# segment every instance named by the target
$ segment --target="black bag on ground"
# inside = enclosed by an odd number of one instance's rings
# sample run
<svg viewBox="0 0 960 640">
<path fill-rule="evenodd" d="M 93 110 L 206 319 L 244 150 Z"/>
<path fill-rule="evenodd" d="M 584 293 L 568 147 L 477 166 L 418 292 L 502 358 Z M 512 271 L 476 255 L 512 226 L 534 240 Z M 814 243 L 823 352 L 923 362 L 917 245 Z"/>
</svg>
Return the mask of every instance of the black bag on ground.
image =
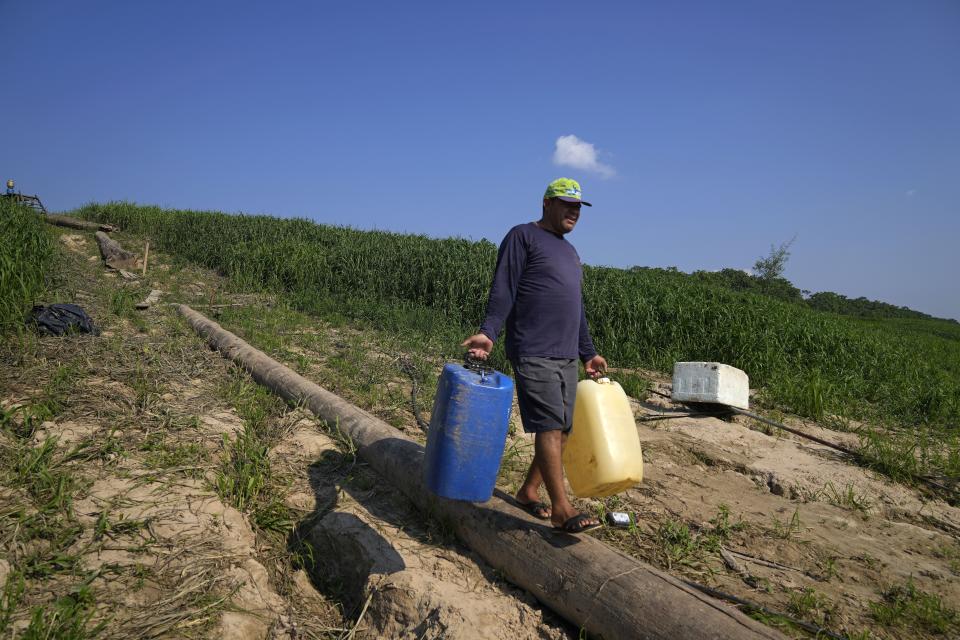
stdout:
<svg viewBox="0 0 960 640">
<path fill-rule="evenodd" d="M 30 322 L 35 325 L 40 333 L 47 335 L 61 336 L 73 331 L 88 333 L 99 335 L 100 331 L 94 324 L 92 320 L 79 305 L 58 303 L 45 306 L 34 306 L 30 314 Z"/>
</svg>

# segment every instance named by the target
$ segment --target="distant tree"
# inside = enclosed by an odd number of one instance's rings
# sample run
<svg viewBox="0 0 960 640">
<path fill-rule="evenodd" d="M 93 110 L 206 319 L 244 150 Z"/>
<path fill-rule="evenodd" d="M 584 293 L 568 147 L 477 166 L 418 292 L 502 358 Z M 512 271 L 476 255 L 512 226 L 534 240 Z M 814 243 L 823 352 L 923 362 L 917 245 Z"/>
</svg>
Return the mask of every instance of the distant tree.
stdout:
<svg viewBox="0 0 960 640">
<path fill-rule="evenodd" d="M 808 306 L 817 310 L 867 318 L 893 318 L 943 320 L 904 306 L 899 306 L 875 300 L 870 300 L 863 296 L 851 299 L 843 295 L 828 291 L 813 293 L 805 301 Z"/>
<path fill-rule="evenodd" d="M 753 270 L 755 275 L 760 279 L 766 281 L 771 281 L 782 276 L 786 263 L 790 256 L 790 247 L 796 239 L 796 235 L 789 240 L 783 243 L 778 247 L 771 246 L 770 254 L 757 260 L 754 265 Z"/>
<path fill-rule="evenodd" d="M 697 271 L 692 274 L 693 279 L 724 287 L 739 292 L 747 292 L 759 294 L 790 302 L 801 302 L 803 298 L 799 289 L 795 287 L 786 278 L 778 277 L 763 279 L 739 269 L 726 268 L 715 272 Z"/>
</svg>

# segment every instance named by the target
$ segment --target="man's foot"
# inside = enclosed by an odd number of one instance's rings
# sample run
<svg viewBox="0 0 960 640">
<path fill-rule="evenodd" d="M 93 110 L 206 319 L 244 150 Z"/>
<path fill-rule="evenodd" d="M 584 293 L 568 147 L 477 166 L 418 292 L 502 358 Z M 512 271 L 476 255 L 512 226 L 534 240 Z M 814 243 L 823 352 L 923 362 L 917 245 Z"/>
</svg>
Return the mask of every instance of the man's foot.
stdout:
<svg viewBox="0 0 960 640">
<path fill-rule="evenodd" d="M 529 513 L 538 519 L 543 520 L 550 519 L 552 514 L 550 506 L 544 502 L 538 501 L 524 502 L 518 498 L 517 503 Z"/>
<path fill-rule="evenodd" d="M 567 533 L 576 534 L 583 533 L 595 529 L 600 528 L 601 524 L 598 519 L 585 513 L 580 513 L 564 521 L 562 525 L 554 525 L 554 529 L 563 531 Z"/>
</svg>

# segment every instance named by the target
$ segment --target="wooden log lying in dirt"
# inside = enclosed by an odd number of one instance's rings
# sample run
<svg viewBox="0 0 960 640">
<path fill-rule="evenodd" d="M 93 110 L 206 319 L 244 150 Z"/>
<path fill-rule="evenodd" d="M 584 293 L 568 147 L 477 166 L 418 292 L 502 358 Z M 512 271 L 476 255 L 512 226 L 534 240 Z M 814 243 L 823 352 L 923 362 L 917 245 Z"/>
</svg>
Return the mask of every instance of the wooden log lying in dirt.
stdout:
<svg viewBox="0 0 960 640">
<path fill-rule="evenodd" d="M 102 258 L 107 266 L 116 269 L 131 269 L 136 267 L 136 255 L 124 249 L 115 241 L 101 231 L 97 231 L 95 235 Z"/>
<path fill-rule="evenodd" d="M 291 402 L 301 404 L 351 438 L 361 456 L 391 485 L 404 493 L 420 509 L 443 519 L 452 527 L 460 539 L 515 584 L 531 592 L 540 601 L 578 627 L 607 640 L 624 638 L 677 639 L 783 639 L 782 634 L 746 616 L 735 608 L 698 591 L 666 573 L 619 552 L 590 537 L 562 534 L 534 521 L 520 509 L 498 495 L 482 505 L 441 499 L 427 492 L 422 479 L 424 448 L 386 423 L 311 382 L 271 358 L 184 304 L 177 307 L 193 329 L 226 357 L 243 366 L 255 380 Z"/>
<path fill-rule="evenodd" d="M 81 230 L 112 232 L 118 228 L 113 225 L 82 220 L 64 216 L 48 215 L 43 218 L 48 224 Z"/>
<path fill-rule="evenodd" d="M 158 302 L 162 293 L 162 290 L 153 289 L 144 300 L 136 304 L 134 308 L 141 310 L 147 309 Z"/>
<path fill-rule="evenodd" d="M 128 271 L 124 269 L 119 269 L 118 272 L 123 279 L 130 281 L 134 281 L 139 279 L 138 275 L 132 272 Z"/>
</svg>

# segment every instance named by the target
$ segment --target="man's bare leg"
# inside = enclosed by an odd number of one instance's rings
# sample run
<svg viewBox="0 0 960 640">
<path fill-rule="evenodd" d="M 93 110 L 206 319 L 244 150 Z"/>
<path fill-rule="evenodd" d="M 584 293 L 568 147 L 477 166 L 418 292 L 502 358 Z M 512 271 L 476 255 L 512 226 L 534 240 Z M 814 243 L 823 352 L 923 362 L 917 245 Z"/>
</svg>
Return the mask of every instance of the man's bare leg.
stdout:
<svg viewBox="0 0 960 640">
<path fill-rule="evenodd" d="M 539 490 L 544 482 L 543 475 L 540 469 L 536 455 L 532 460 L 526 477 L 522 485 L 516 495 L 517 500 L 523 504 L 528 504 L 535 503 L 540 501 L 540 495 Z M 561 438 L 561 451 L 567 440 L 568 434 L 563 432 Z M 545 514 L 549 517 L 550 513 Z"/>
<path fill-rule="evenodd" d="M 566 435 L 559 430 L 537 432 L 535 439 L 535 456 L 528 479 L 539 473 L 550 497 L 552 505 L 551 521 L 557 526 L 561 526 L 569 519 L 579 514 L 568 500 L 563 481 L 562 455 L 562 447 L 566 440 Z M 597 523 L 596 519 L 591 518 L 588 523 Z M 536 472 L 532 469 L 537 468 Z"/>
<path fill-rule="evenodd" d="M 517 501 L 523 505 L 528 507 L 528 509 L 536 518 L 547 519 L 551 517 L 552 513 L 551 507 L 541 501 L 539 490 L 543 482 L 543 477 L 540 471 L 535 455 L 531 463 L 524 481 L 516 495 Z"/>
</svg>

